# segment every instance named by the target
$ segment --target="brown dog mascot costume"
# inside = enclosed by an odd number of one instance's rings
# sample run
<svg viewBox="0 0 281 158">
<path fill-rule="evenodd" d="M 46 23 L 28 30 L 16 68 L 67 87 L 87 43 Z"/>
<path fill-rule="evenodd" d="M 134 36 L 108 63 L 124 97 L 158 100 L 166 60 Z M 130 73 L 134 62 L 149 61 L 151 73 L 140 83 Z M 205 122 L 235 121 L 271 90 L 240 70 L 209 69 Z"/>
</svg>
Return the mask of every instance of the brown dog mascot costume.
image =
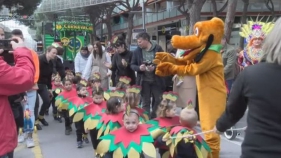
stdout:
<svg viewBox="0 0 281 158">
<path fill-rule="evenodd" d="M 196 76 L 196 82 L 198 91 L 199 103 L 199 112 L 202 131 L 207 131 L 211 130 L 215 127 L 215 123 L 225 109 L 226 103 L 226 89 L 224 79 L 224 68 L 220 51 L 222 47 L 221 44 L 221 40 L 224 33 L 224 22 L 220 19 L 215 17 L 210 20 L 197 22 L 194 26 L 194 34 L 189 36 L 173 36 L 171 41 L 174 48 L 187 50 L 184 54 L 184 58 L 175 58 L 170 54 L 163 52 L 157 53 L 154 62 L 157 66 L 156 70 L 156 74 L 160 76 L 167 76 L 177 74 L 182 76 L 187 75 L 192 75 Z M 206 143 L 207 142 L 212 150 L 212 158 L 219 158 L 220 144 L 220 136 L 217 134 L 212 132 L 205 134 Z"/>
</svg>

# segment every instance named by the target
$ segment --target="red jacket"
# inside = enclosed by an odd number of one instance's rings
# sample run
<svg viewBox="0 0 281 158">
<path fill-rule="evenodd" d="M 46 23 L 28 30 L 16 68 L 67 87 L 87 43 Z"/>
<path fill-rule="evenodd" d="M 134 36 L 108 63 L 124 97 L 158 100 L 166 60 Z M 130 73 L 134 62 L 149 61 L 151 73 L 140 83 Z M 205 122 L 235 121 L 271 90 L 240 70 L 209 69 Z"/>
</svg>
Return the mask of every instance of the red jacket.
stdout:
<svg viewBox="0 0 281 158">
<path fill-rule="evenodd" d="M 17 145 L 17 135 L 16 126 L 13 114 L 10 105 L 8 101 L 8 96 L 13 95 L 29 90 L 34 84 L 35 67 L 34 66 L 32 56 L 30 50 L 23 48 L 17 48 L 14 52 L 15 63 L 16 63 L 14 67 L 9 66 L 0 56 L 0 156 L 1 156 L 15 149 Z"/>
</svg>

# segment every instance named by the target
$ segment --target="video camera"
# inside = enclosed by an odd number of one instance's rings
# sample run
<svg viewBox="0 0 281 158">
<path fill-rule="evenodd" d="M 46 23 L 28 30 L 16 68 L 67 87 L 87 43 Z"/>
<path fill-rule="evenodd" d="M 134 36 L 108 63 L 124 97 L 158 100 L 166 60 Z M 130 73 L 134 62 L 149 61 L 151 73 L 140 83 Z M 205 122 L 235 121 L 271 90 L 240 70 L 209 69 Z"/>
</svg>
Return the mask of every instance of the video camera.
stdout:
<svg viewBox="0 0 281 158">
<path fill-rule="evenodd" d="M 2 56 L 5 62 L 6 61 L 9 65 L 13 66 L 14 64 L 14 55 L 11 53 L 8 52 L 13 50 L 11 43 L 12 40 L 6 39 L 3 40 L 0 40 L 0 49 L 2 49 L 5 51 L 1 53 L 0 56 Z M 18 41 L 13 40 L 16 42 Z"/>
<path fill-rule="evenodd" d="M 151 61 L 143 61 L 143 64 L 146 66 L 153 66 L 153 62 Z"/>
</svg>

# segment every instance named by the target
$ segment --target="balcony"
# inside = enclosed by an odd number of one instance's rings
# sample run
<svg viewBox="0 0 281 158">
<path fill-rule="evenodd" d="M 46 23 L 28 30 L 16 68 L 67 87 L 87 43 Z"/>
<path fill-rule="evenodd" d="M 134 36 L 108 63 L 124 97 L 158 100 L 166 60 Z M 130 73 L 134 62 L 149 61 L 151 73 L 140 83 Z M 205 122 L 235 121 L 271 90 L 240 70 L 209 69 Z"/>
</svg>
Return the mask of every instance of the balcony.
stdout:
<svg viewBox="0 0 281 158">
<path fill-rule="evenodd" d="M 166 19 L 171 18 L 182 15 L 177 9 L 175 5 L 174 8 L 171 9 L 163 12 L 157 13 L 147 13 L 146 18 L 146 24 L 147 24 L 159 21 Z M 264 4 L 264 2 L 260 2 L 260 0 L 256 2 L 250 1 L 248 12 L 256 12 L 254 13 L 261 12 L 259 13 L 265 12 L 269 12 L 269 11 Z M 123 22 L 125 23 L 112 25 L 112 30 L 113 32 L 124 29 L 128 28 L 128 22 Z M 206 2 L 203 7 L 202 10 L 202 12 L 208 13 L 212 13 L 212 6 L 210 2 Z M 280 9 L 281 11 L 281 1 L 279 0 L 278 1 L 274 0 L 275 11 L 278 11 L 278 14 L 281 14 Z M 236 11 L 241 13 L 243 9 L 243 2 L 239 1 L 237 5 Z M 139 18 L 134 19 L 134 26 L 137 26 L 142 25 L 142 19 L 141 17 Z M 217 3 L 217 7 L 219 8 L 223 6 L 223 3 Z M 105 34 L 107 33 L 107 29 L 105 25 L 104 26 L 103 33 Z M 101 29 L 97 29 L 96 31 L 98 35 L 99 34 L 101 33 Z M 226 11 L 225 9 L 224 12 Z"/>
<path fill-rule="evenodd" d="M 172 9 L 174 10 L 170 10 L 158 13 L 151 14 L 146 16 L 146 20 L 145 18 L 147 24 L 150 23 L 160 21 L 168 18 L 172 18 L 177 16 L 182 15 L 177 9 Z M 128 28 L 128 22 L 125 22 L 121 24 L 117 24 L 112 26 L 112 30 L 113 32 L 116 31 L 123 29 Z M 139 18 L 134 20 L 134 26 L 142 25 L 143 21 L 142 18 Z M 107 34 L 107 29 L 105 25 L 104 26 L 103 33 Z M 97 28 L 97 32 L 99 32 L 102 30 L 98 29 Z"/>
</svg>

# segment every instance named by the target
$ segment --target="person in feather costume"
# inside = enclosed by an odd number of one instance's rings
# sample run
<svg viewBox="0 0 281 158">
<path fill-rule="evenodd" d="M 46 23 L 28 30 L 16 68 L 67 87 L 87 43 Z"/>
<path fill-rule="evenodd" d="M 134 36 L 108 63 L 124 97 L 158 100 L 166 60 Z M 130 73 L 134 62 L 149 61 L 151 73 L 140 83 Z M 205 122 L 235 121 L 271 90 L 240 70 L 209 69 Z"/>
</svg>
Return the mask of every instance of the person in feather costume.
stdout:
<svg viewBox="0 0 281 158">
<path fill-rule="evenodd" d="M 60 116 L 62 116 L 65 120 L 65 135 L 69 135 L 72 130 L 71 125 L 71 120 L 69 116 L 68 107 L 69 104 L 68 99 L 72 97 L 77 95 L 77 93 L 75 89 L 74 89 L 72 85 L 72 81 L 70 79 L 66 78 L 63 81 L 63 87 L 64 85 L 62 92 L 58 94 L 58 96 L 54 99 L 56 99 L 55 104 L 59 112 Z"/>
<path fill-rule="evenodd" d="M 159 148 L 159 154 L 160 154 L 162 158 L 168 158 L 169 156 L 169 152 L 168 148 L 165 143 L 163 143 L 162 139 L 165 134 L 165 133 L 170 131 L 171 127 L 178 125 L 179 125 L 179 118 L 176 114 L 176 108 L 177 110 L 176 102 L 178 98 L 177 94 L 171 91 L 167 92 L 164 92 L 162 97 L 163 99 L 158 107 L 157 112 L 157 118 L 154 119 L 147 122 L 147 124 L 151 124 L 153 126 L 149 129 L 152 135 L 155 139 L 155 141 L 154 145 L 158 148 Z"/>
<path fill-rule="evenodd" d="M 152 125 L 144 124 L 140 124 L 139 121 L 140 116 L 136 110 L 129 107 L 131 106 L 127 106 L 126 112 L 123 114 L 123 118 L 124 126 L 118 129 L 113 131 L 108 134 L 101 137 L 100 140 L 101 140 L 98 146 L 96 151 L 99 155 L 103 155 L 104 158 L 121 158 L 125 157 L 130 158 L 145 158 L 144 154 L 150 157 L 156 158 L 157 154 L 156 150 L 153 144 L 154 140 L 148 129 Z"/>
<path fill-rule="evenodd" d="M 125 106 L 126 108 L 126 106 L 130 106 L 131 109 L 133 109 L 137 110 L 139 115 L 140 115 L 140 122 L 143 123 L 144 123 L 149 120 L 149 117 L 147 112 L 139 107 L 138 106 L 138 105 L 140 101 L 140 97 L 141 97 L 140 95 L 141 87 L 136 85 L 132 85 L 134 86 L 130 86 L 126 89 L 126 93 L 125 96 L 123 100 L 123 102 Z"/>
<path fill-rule="evenodd" d="M 180 125 L 176 126 L 175 126 L 168 132 L 164 135 L 162 139 L 166 144 L 169 148 L 170 154 L 171 157 L 176 158 L 206 158 L 211 156 L 211 150 L 207 143 L 204 140 L 200 135 L 196 134 L 196 132 L 193 128 L 197 125 L 198 117 L 198 116 L 191 101 L 189 101 L 187 106 L 180 113 Z"/>
<path fill-rule="evenodd" d="M 121 126 L 122 122 L 122 117 L 119 116 L 119 111 L 122 111 L 121 98 L 125 97 L 124 96 L 124 92 L 122 91 L 112 91 L 109 93 L 111 98 L 107 102 L 103 100 L 103 89 L 100 87 L 98 87 L 93 89 L 93 98 L 94 102 L 83 108 L 78 111 L 74 116 L 73 122 L 74 121 L 75 122 L 83 119 L 85 123 L 84 124 L 84 128 L 90 132 L 91 141 L 94 149 L 96 149 L 98 143 L 97 138 L 104 133 L 107 133 L 112 130 Z"/>
<path fill-rule="evenodd" d="M 61 123 L 62 121 L 62 120 L 57 110 L 57 107 L 55 105 L 55 99 L 58 95 L 59 94 L 62 92 L 63 88 L 63 87 L 60 75 L 58 73 L 54 78 L 54 80 L 52 84 L 52 95 L 53 95 L 50 105 L 52 105 L 53 110 L 53 114 L 54 120 L 55 120 Z"/>
<path fill-rule="evenodd" d="M 130 78 L 126 76 L 121 76 L 119 79 L 119 81 L 116 86 L 116 89 L 126 91 L 127 87 L 130 86 L 131 78 Z"/>
<path fill-rule="evenodd" d="M 68 99 L 69 104 L 68 108 L 69 112 L 70 117 L 71 116 L 80 109 L 84 107 L 93 102 L 93 100 L 91 97 L 87 96 L 87 83 L 85 80 L 81 80 L 79 84 L 77 84 L 76 88 L 77 92 L 77 96 Z M 77 146 L 78 148 L 82 148 L 83 147 L 83 143 L 84 141 L 87 145 L 89 142 L 89 141 L 87 137 L 87 134 L 84 127 L 84 122 L 85 121 L 81 120 L 74 123 L 75 124 L 77 141 Z"/>
</svg>

